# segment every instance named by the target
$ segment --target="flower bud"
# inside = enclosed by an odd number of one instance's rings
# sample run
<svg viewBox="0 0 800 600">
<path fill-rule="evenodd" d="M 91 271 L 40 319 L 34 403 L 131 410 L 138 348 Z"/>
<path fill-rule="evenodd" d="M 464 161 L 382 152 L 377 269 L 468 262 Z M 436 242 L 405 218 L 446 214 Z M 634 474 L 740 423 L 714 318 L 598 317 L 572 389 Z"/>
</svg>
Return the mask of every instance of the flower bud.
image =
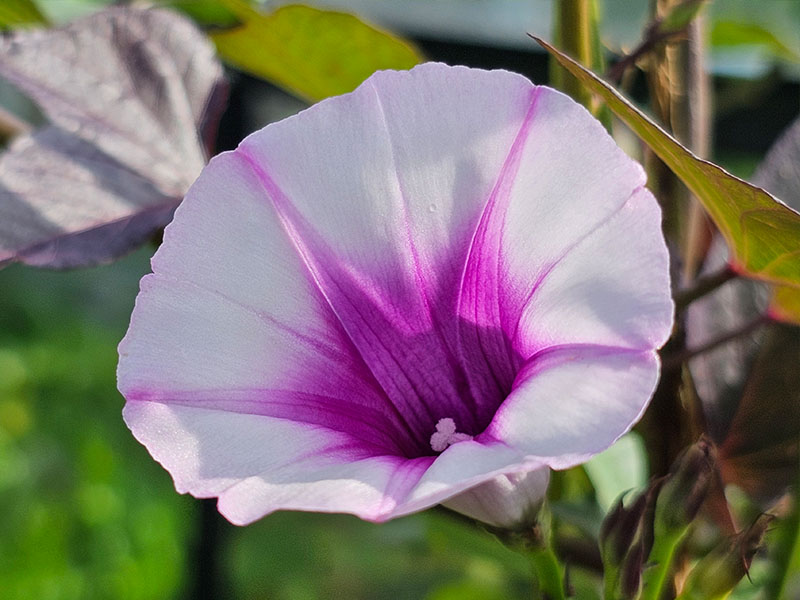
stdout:
<svg viewBox="0 0 800 600">
<path fill-rule="evenodd" d="M 606 588 L 613 597 L 623 599 L 633 599 L 638 597 L 642 582 L 642 571 L 653 541 L 653 519 L 655 501 L 664 480 L 660 479 L 653 481 L 644 492 L 640 493 L 630 505 L 625 508 L 621 498 L 616 506 L 604 520 L 600 534 L 600 545 L 604 568 L 604 576 L 606 583 Z"/>
<path fill-rule="evenodd" d="M 619 598 L 627 600 L 634 600 L 639 597 L 642 585 L 642 572 L 645 555 L 645 542 L 640 536 L 630 548 L 623 562 L 619 576 Z"/>
<path fill-rule="evenodd" d="M 541 468 L 532 471 L 502 475 L 466 491 L 442 503 L 446 507 L 497 528 L 516 530 L 530 527 L 536 523 L 538 513 L 546 494 L 550 472 L 548 468 Z"/>
<path fill-rule="evenodd" d="M 608 564 L 619 565 L 631 546 L 639 528 L 641 519 L 646 507 L 647 495 L 642 492 L 629 507 L 624 507 L 621 497 L 616 507 L 611 511 L 602 524 L 599 538 L 604 560 Z"/>
<path fill-rule="evenodd" d="M 725 597 L 748 572 L 752 559 L 760 547 L 766 531 L 774 516 L 762 513 L 752 525 L 732 538 L 721 543 L 697 564 L 691 572 L 680 596 L 681 600 L 712 600 Z"/>
<path fill-rule="evenodd" d="M 657 533 L 679 532 L 687 527 L 693 521 L 706 497 L 714 477 L 715 459 L 712 445 L 705 437 L 685 450 L 675 461 L 659 495 L 656 507 L 656 527 Z"/>
</svg>

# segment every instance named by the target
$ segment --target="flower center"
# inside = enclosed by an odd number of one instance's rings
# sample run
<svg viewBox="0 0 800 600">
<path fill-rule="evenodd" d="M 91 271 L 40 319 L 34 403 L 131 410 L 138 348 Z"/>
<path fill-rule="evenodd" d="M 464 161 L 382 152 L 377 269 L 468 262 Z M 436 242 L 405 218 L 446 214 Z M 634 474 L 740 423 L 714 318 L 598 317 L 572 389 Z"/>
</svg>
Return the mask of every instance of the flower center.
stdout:
<svg viewBox="0 0 800 600">
<path fill-rule="evenodd" d="M 457 432 L 455 423 L 452 418 L 441 418 L 436 425 L 436 432 L 431 435 L 430 442 L 431 448 L 436 452 L 442 452 L 453 444 L 461 441 L 472 440 L 472 436 L 462 433 Z"/>
</svg>

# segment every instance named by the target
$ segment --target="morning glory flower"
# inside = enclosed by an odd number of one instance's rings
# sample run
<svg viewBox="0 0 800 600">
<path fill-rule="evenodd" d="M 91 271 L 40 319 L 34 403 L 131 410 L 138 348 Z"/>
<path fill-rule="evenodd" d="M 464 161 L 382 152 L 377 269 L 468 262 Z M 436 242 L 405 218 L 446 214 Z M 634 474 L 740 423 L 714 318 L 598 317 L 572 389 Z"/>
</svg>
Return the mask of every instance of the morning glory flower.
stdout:
<svg viewBox="0 0 800 600">
<path fill-rule="evenodd" d="M 657 202 L 644 187 L 644 171 L 618 148 L 599 123 L 568 97 L 512 73 L 425 64 L 406 72 L 377 72 L 354 92 L 325 101 L 247 137 L 236 150 L 215 157 L 189 191 L 152 262 L 153 273 L 143 278 L 128 333 L 120 345 L 119 388 L 127 400 L 123 416 L 135 436 L 171 474 L 178 491 L 217 499 L 220 512 L 232 522 L 244 525 L 278 509 L 351 513 L 371 521 L 384 521 L 444 502 L 473 515 L 481 498 L 455 498 L 468 490 L 508 489 L 525 480 L 542 494 L 548 469 L 568 469 L 608 447 L 638 420 L 650 399 L 660 373 L 656 350 L 667 340 L 672 322 L 667 259 Z"/>
</svg>

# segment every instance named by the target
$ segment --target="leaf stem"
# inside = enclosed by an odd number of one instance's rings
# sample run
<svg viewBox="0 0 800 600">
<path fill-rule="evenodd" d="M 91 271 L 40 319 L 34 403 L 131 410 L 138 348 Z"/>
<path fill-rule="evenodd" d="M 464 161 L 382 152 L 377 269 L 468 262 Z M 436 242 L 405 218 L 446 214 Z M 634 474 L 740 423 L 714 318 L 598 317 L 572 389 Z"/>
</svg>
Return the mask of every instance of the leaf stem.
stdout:
<svg viewBox="0 0 800 600">
<path fill-rule="evenodd" d="M 655 536 L 653 546 L 648 560 L 653 566 L 643 573 L 643 587 L 641 600 L 661 600 L 666 594 L 665 586 L 667 585 L 672 563 L 678 548 L 688 532 L 688 526 L 682 531 L 670 534 L 664 533 Z"/>
<path fill-rule="evenodd" d="M 694 301 L 713 291 L 725 283 L 737 277 L 738 273 L 733 270 L 727 263 L 723 268 L 703 276 L 699 277 L 688 287 L 676 292 L 674 299 L 676 308 L 676 311 L 681 311 Z"/>
<path fill-rule="evenodd" d="M 758 316 L 735 329 L 719 336 L 695 348 L 688 348 L 676 353 L 662 357 L 662 367 L 663 371 L 667 371 L 678 368 L 685 362 L 696 356 L 707 352 L 734 339 L 748 334 L 773 321 L 767 313 Z"/>
<path fill-rule="evenodd" d="M 566 600 L 564 581 L 564 572 L 562 567 L 550 545 L 540 548 L 534 548 L 529 552 L 529 556 L 532 567 L 538 582 L 541 595 L 544 600 Z"/>
</svg>

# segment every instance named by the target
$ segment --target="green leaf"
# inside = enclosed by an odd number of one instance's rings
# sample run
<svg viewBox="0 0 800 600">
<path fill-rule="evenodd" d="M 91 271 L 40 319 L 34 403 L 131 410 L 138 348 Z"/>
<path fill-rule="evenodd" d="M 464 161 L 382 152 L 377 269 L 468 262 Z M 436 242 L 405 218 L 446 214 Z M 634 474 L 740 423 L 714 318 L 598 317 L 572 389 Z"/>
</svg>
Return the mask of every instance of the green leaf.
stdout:
<svg viewBox="0 0 800 600">
<path fill-rule="evenodd" d="M 762 189 L 732 175 L 713 163 L 699 159 L 658 126 L 607 83 L 546 42 L 534 38 L 568 70 L 593 92 L 602 97 L 612 111 L 630 127 L 670 168 L 687 186 L 701 202 L 726 240 L 731 251 L 731 265 L 737 272 L 750 277 L 776 283 L 800 286 L 800 215 Z"/>
<path fill-rule="evenodd" d="M 227 28 L 239 25 L 240 23 L 235 14 L 230 10 L 221 4 L 221 0 L 161 0 L 160 4 L 164 6 L 179 10 L 191 18 L 201 26 L 206 27 Z"/>
<path fill-rule="evenodd" d="M 769 316 L 775 320 L 795 325 L 800 324 L 800 290 L 794 287 L 788 286 L 773 286 L 769 307 Z"/>
<path fill-rule="evenodd" d="M 594 457 L 583 465 L 595 489 L 597 496 L 597 500 L 604 512 L 608 511 L 622 494 L 627 491 L 644 487 L 648 478 L 648 472 L 646 452 L 642 438 L 636 432 L 629 432 L 608 449 Z"/>
<path fill-rule="evenodd" d="M 797 119 L 778 139 L 760 165 L 753 177 L 753 182 L 784 199 L 792 208 L 800 206 L 800 119 Z M 800 324 L 800 290 L 792 287 L 775 286 L 772 291 L 769 309 L 770 316 L 777 320 L 794 324 Z"/>
<path fill-rule="evenodd" d="M 242 0 L 217 0 L 220 5 L 234 13 L 240 22 L 239 26 L 210 33 L 221 56 L 237 68 L 275 83 L 303 99 L 317 101 L 326 97 L 351 91 L 374 72 L 381 69 L 409 69 L 423 59 L 409 43 L 371 26 L 349 14 L 323 10 L 301 5 L 284 6 L 269 14 L 261 13 Z"/>
<path fill-rule="evenodd" d="M 715 48 L 745 46 L 757 46 L 763 48 L 776 57 L 794 62 L 800 62 L 800 55 L 794 50 L 781 41 L 775 34 L 758 24 L 754 23 L 727 21 L 717 21 L 713 26 L 710 36 L 711 45 Z"/>
<path fill-rule="evenodd" d="M 664 17 L 659 25 L 658 30 L 660 34 L 669 34 L 678 32 L 686 28 L 699 13 L 706 0 L 686 0 L 672 6 L 671 10 Z"/>
<path fill-rule="evenodd" d="M 0 5 L 0 28 L 9 28 L 22 25 L 39 24 L 47 24 L 47 20 L 34 3 L 33 0 L 4 0 Z"/>
</svg>

